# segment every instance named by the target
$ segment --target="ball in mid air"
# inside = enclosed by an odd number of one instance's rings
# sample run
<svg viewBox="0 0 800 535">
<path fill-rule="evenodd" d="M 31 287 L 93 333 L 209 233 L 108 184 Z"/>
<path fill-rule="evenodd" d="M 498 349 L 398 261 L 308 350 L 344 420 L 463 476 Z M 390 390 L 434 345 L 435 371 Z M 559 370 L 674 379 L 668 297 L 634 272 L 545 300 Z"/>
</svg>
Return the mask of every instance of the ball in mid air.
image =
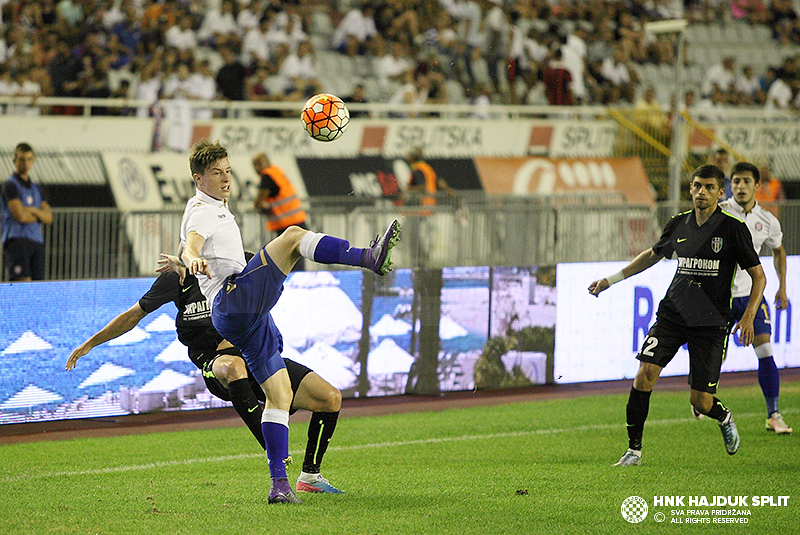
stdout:
<svg viewBox="0 0 800 535">
<path fill-rule="evenodd" d="M 350 121 L 350 114 L 345 104 L 340 98 L 333 95 L 323 93 L 311 97 L 305 104 L 301 113 L 301 119 L 305 130 L 314 140 L 325 142 L 333 141 L 339 138 L 345 131 Z"/>
</svg>

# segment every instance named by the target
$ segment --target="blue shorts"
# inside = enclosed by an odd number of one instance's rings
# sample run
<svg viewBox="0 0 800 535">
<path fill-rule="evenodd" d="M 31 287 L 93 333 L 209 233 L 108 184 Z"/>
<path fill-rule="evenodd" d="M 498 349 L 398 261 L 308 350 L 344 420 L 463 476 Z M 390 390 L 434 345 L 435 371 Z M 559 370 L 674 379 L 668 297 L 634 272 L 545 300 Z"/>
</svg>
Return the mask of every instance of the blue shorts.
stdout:
<svg viewBox="0 0 800 535">
<path fill-rule="evenodd" d="M 285 367 L 281 354 L 283 347 L 282 336 L 274 322 L 270 312 L 281 295 L 286 276 L 266 253 L 265 247 L 255 255 L 240 274 L 232 275 L 227 278 L 223 287 L 215 297 L 212 312 L 212 322 L 218 333 L 238 348 L 256 380 L 262 384 L 275 373 Z"/>
<path fill-rule="evenodd" d="M 757 336 L 763 334 L 771 335 L 771 322 L 769 308 L 766 300 L 762 295 L 762 299 L 757 310 L 753 323 L 754 327 L 754 334 Z M 749 297 L 738 297 L 732 299 L 731 309 L 730 324 L 731 329 L 741 318 L 748 305 Z"/>
</svg>

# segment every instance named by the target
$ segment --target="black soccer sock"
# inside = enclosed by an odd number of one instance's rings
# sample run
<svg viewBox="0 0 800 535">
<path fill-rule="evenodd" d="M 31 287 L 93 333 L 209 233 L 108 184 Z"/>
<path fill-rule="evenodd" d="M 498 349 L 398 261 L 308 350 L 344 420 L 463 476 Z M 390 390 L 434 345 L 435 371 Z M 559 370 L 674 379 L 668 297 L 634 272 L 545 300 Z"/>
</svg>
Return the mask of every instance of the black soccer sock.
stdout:
<svg viewBox="0 0 800 535">
<path fill-rule="evenodd" d="M 629 439 L 629 448 L 640 452 L 642 448 L 642 440 L 644 425 L 646 419 L 649 411 L 649 405 L 652 392 L 639 391 L 632 387 L 630 391 L 628 403 L 626 407 L 627 424 L 627 428 Z"/>
<path fill-rule="evenodd" d="M 303 466 L 303 472 L 314 474 L 319 472 L 323 457 L 327 449 L 330 440 L 335 430 L 339 414 L 338 410 L 337 412 L 314 412 L 309 423 L 308 435 L 308 439 Z"/>
<path fill-rule="evenodd" d="M 262 409 L 251 387 L 248 379 L 244 378 L 229 383 L 228 388 L 232 404 L 239 415 L 259 442 L 262 448 L 266 449 L 266 447 L 261 427 Z"/>
<path fill-rule="evenodd" d="M 714 397 L 711 410 L 705 414 L 710 418 L 716 419 L 721 422 L 724 421 L 727 416 L 730 412 L 718 398 Z"/>
</svg>

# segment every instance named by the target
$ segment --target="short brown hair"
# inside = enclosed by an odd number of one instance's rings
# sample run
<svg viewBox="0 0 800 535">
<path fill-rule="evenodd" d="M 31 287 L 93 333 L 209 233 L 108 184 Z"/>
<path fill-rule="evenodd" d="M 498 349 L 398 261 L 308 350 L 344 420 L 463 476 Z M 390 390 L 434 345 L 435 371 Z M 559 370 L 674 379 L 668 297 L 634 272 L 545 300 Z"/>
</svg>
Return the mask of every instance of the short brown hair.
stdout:
<svg viewBox="0 0 800 535">
<path fill-rule="evenodd" d="M 15 157 L 21 153 L 31 152 L 32 154 L 33 150 L 33 149 L 31 145 L 25 142 L 21 142 L 15 147 L 14 156 Z"/>
<path fill-rule="evenodd" d="M 190 168 L 192 175 L 197 174 L 203 174 L 216 162 L 224 158 L 228 158 L 228 153 L 226 149 L 220 145 L 219 140 L 213 143 L 205 139 L 194 144 L 191 150 L 189 160 Z"/>
<path fill-rule="evenodd" d="M 723 170 L 712 164 L 706 164 L 700 166 L 695 169 L 691 177 L 693 182 L 694 177 L 703 178 L 712 178 L 716 179 L 719 188 L 723 189 L 725 185 L 725 176 Z"/>
</svg>

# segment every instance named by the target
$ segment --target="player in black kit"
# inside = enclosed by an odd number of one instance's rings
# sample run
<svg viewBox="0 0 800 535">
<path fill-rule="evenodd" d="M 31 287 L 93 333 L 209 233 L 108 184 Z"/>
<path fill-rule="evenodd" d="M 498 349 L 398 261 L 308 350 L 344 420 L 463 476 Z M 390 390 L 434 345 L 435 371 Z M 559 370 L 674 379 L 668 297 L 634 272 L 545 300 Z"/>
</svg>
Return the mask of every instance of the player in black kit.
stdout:
<svg viewBox="0 0 800 535">
<path fill-rule="evenodd" d="M 120 336 L 134 328 L 146 315 L 172 301 L 178 309 L 176 324 L 179 341 L 187 347 L 191 361 L 200 369 L 209 391 L 219 398 L 233 403 L 234 408 L 264 449 L 265 445 L 261 427 L 261 416 L 265 393 L 249 371 L 239 351 L 217 333 L 213 327 L 207 301 L 201 292 L 194 276 L 186 275 L 182 286 L 178 273 L 168 272 L 160 275 L 145 295 L 129 309 L 118 316 L 73 351 L 66 364 L 67 371 L 73 369 L 79 359 L 96 346 Z M 308 440 L 302 471 L 296 488 L 300 491 L 334 493 L 342 493 L 320 475 L 320 464 L 336 426 L 341 405 L 341 392 L 307 367 L 289 359 L 284 359 L 294 395 L 291 408 L 292 413 L 302 408 L 313 412 L 309 425 Z"/>
<path fill-rule="evenodd" d="M 693 172 L 690 188 L 694 209 L 673 217 L 666 225 L 659 241 L 651 248 L 641 253 L 619 273 L 590 283 L 589 292 L 596 296 L 613 284 L 647 269 L 663 258 L 677 258 L 678 266 L 671 284 L 657 311 L 657 320 L 648 333 L 637 356 L 640 365 L 631 389 L 627 406 L 627 422 L 629 448 L 615 466 L 641 465 L 642 434 L 649 407 L 650 396 L 662 369 L 669 363 L 682 345 L 688 343 L 689 365 L 690 402 L 697 411 L 717 420 L 722 433 L 727 453 L 733 455 L 738 451 L 740 440 L 731 412 L 715 396 L 728 337 L 727 326 L 730 314 L 731 288 L 737 265 L 751 276 L 753 284 L 746 310 L 734 328 L 745 346 L 753 342 L 754 334 L 753 321 L 766 284 L 765 276 L 753 246 L 750 232 L 744 222 L 721 210 L 718 203 L 724 191 L 725 176 L 721 169 L 712 165 L 702 165 Z"/>
</svg>

